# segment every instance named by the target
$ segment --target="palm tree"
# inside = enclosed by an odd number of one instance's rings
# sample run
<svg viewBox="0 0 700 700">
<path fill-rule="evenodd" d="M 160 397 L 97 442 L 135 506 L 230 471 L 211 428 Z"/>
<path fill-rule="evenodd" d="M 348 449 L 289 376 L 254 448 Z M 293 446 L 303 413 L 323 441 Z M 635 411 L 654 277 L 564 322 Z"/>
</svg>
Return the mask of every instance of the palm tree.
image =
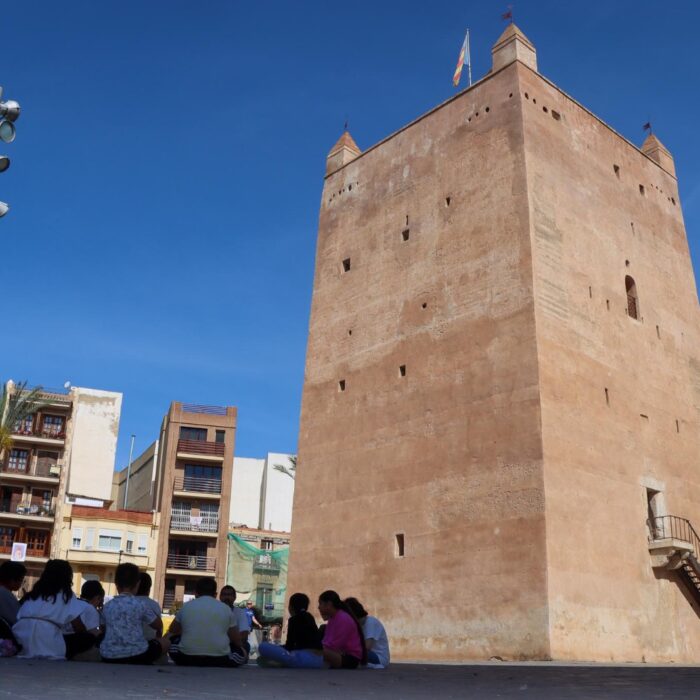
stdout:
<svg viewBox="0 0 700 700">
<path fill-rule="evenodd" d="M 33 415 L 39 409 L 47 403 L 39 398 L 43 391 L 43 387 L 39 386 L 27 390 L 27 381 L 16 384 L 11 394 L 6 384 L 4 385 L 0 399 L 0 464 L 4 459 L 5 453 L 13 447 L 12 433 L 16 431 L 18 425 L 25 421 L 27 417 Z"/>
<path fill-rule="evenodd" d="M 297 455 L 290 455 L 288 458 L 289 466 L 277 464 L 274 465 L 274 469 L 283 473 L 290 477 L 291 479 L 295 480 L 296 469 L 297 465 Z"/>
</svg>

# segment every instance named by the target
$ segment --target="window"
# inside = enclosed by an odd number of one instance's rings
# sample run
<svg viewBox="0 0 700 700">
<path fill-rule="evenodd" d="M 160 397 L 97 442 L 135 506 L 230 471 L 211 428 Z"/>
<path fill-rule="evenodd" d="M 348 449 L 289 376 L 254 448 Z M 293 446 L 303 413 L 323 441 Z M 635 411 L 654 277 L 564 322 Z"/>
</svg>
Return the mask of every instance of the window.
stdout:
<svg viewBox="0 0 700 700">
<path fill-rule="evenodd" d="M 126 546 L 125 551 L 128 553 L 133 553 L 133 547 L 135 538 L 135 534 L 132 532 L 127 532 L 126 541 Z"/>
<path fill-rule="evenodd" d="M 615 164 L 614 163 L 613 167 L 615 175 L 619 178 L 618 179 L 620 178 L 620 169 L 619 165 Z"/>
<path fill-rule="evenodd" d="M 94 538 L 95 532 L 94 528 L 88 528 L 86 531 L 85 544 L 85 548 L 89 550 L 93 549 L 94 545 Z"/>
<path fill-rule="evenodd" d="M 43 415 L 42 436 L 52 438 L 58 438 L 64 436 L 64 429 L 65 421 L 63 416 L 51 415 Z"/>
<path fill-rule="evenodd" d="M 224 443 L 225 441 L 225 431 L 223 430 L 216 430 L 215 437 L 216 444 L 217 443 Z"/>
<path fill-rule="evenodd" d="M 349 272 L 351 268 L 351 260 L 352 259 L 348 258 L 342 261 L 342 268 L 343 272 Z"/>
<path fill-rule="evenodd" d="M 632 318 L 638 320 L 639 318 L 639 305 L 635 281 L 631 276 L 625 276 L 625 283 L 627 299 L 627 314 Z"/>
<path fill-rule="evenodd" d="M 35 473 L 38 476 L 60 476 L 60 469 L 58 465 L 58 461 L 59 453 L 50 451 L 40 450 L 37 453 L 37 459 Z"/>
<path fill-rule="evenodd" d="M 98 537 L 98 549 L 110 551 L 119 551 L 121 547 L 121 541 L 122 533 L 118 530 L 112 530 L 100 529 Z"/>
<path fill-rule="evenodd" d="M 406 375 L 406 365 L 400 365 L 399 368 L 399 376 L 401 377 L 405 377 Z"/>
<path fill-rule="evenodd" d="M 13 432 L 24 435 L 31 435 L 33 431 L 33 420 L 35 416 L 31 415 L 26 417 L 22 420 L 16 422 L 14 426 Z"/>
<path fill-rule="evenodd" d="M 402 231 L 402 240 L 405 242 L 409 240 L 410 236 L 410 232 L 409 228 L 407 228 Z"/>
<path fill-rule="evenodd" d="M 344 392 L 346 388 L 346 383 L 344 379 L 342 380 L 340 380 L 338 386 L 340 392 Z"/>
<path fill-rule="evenodd" d="M 396 538 L 395 555 L 398 558 L 404 557 L 404 533 L 399 533 L 394 537 Z"/>
<path fill-rule="evenodd" d="M 22 449 L 11 449 L 8 462 L 8 471 L 26 472 L 28 467 L 29 455 L 29 451 Z"/>
<path fill-rule="evenodd" d="M 138 537 L 138 551 L 137 549 L 138 554 L 144 555 L 147 553 L 148 535 L 146 534 L 139 534 Z"/>
<path fill-rule="evenodd" d="M 180 429 L 180 439 L 184 440 L 205 441 L 207 440 L 207 429 L 203 428 L 199 428 L 183 426 Z"/>
<path fill-rule="evenodd" d="M 0 551 L 7 550 L 7 551 L 3 553 L 10 553 L 10 550 L 15 539 L 16 530 L 11 527 L 0 527 Z"/>
<path fill-rule="evenodd" d="M 27 530 L 27 554 L 35 556 L 44 556 L 46 553 L 48 541 L 48 532 L 43 530 Z"/>
<path fill-rule="evenodd" d="M 273 550 L 273 540 L 267 539 L 262 539 L 260 549 L 265 551 L 269 551 Z"/>
<path fill-rule="evenodd" d="M 82 528 L 74 527 L 72 533 L 72 549 L 81 549 L 83 529 Z"/>
</svg>

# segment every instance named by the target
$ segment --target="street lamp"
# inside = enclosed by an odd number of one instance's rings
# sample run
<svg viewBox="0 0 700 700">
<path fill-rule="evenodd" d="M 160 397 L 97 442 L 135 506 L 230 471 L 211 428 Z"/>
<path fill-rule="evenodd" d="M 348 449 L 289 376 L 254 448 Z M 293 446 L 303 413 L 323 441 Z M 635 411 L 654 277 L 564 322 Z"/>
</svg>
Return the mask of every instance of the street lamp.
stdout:
<svg viewBox="0 0 700 700">
<path fill-rule="evenodd" d="M 21 109 L 19 103 L 13 100 L 0 101 L 0 140 L 5 143 L 11 143 L 15 140 L 16 134 L 16 129 L 13 123 L 20 117 Z M 10 158 L 4 155 L 0 155 L 0 173 L 4 172 L 10 167 Z M 6 215 L 9 210 L 9 205 L 0 201 L 0 218 Z M 2 96 L 2 87 L 0 87 L 0 99 Z"/>
</svg>

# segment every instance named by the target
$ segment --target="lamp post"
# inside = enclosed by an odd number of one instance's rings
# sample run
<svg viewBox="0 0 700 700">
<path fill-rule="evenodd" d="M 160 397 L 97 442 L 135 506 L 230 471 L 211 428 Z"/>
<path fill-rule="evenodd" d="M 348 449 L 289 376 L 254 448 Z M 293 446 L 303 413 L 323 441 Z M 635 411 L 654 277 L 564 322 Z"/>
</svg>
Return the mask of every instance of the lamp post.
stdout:
<svg viewBox="0 0 700 700">
<path fill-rule="evenodd" d="M 135 436 L 133 433 L 131 436 L 131 441 L 129 457 L 129 461 L 127 471 L 126 483 L 124 496 L 123 509 L 127 510 L 127 504 L 129 485 L 130 474 L 132 461 L 133 452 Z"/>
</svg>

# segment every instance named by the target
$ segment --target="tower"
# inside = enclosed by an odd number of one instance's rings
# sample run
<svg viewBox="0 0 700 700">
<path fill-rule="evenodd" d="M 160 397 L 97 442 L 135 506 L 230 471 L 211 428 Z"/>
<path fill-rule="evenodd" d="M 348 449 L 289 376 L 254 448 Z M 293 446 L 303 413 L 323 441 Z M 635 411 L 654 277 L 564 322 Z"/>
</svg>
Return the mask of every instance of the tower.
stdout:
<svg viewBox="0 0 700 700">
<path fill-rule="evenodd" d="M 472 658 L 691 661 L 700 653 L 700 619 L 689 566 L 694 560 L 689 523 L 700 527 L 699 436 L 700 340 L 697 296 L 671 155 L 654 136 L 640 150 L 537 72 L 536 48 L 514 24 L 493 45 L 493 70 L 483 79 L 360 154 L 338 143 L 329 156 L 321 206 L 301 421 L 288 589 L 315 595 L 329 587 L 357 597 L 386 624 L 397 658 L 459 660 Z M 680 539 L 668 530 L 673 516 L 686 525 Z"/>
</svg>

